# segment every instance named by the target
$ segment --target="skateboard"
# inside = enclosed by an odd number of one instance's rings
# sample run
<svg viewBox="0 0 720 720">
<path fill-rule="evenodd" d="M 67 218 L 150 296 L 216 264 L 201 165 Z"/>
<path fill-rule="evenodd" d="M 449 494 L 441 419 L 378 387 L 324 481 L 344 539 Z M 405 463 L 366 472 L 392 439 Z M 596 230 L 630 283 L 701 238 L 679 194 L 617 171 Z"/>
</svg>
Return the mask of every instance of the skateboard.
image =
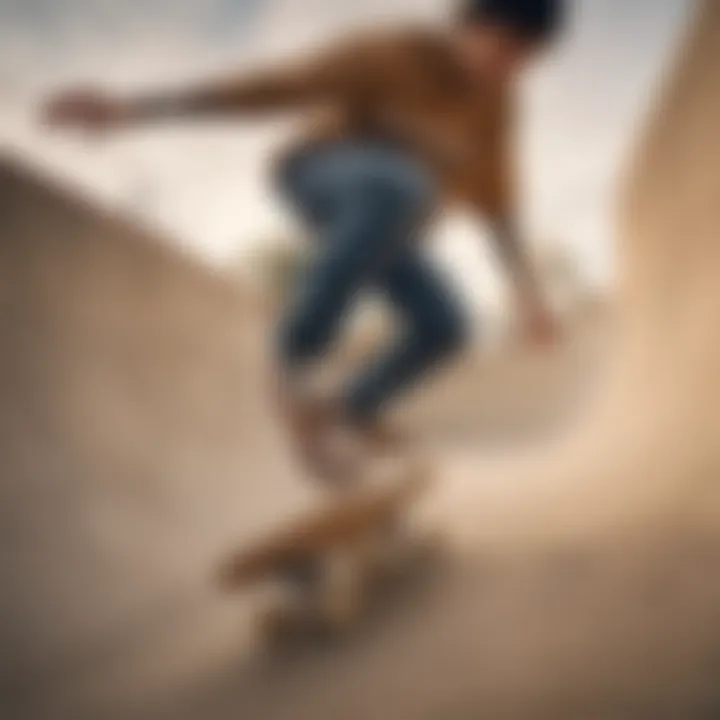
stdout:
<svg viewBox="0 0 720 720">
<path fill-rule="evenodd" d="M 411 509 L 431 483 L 431 472 L 425 463 L 411 462 L 393 470 L 381 483 L 368 483 L 297 518 L 256 544 L 235 554 L 220 569 L 221 586 L 228 591 L 262 590 L 265 597 L 257 626 L 266 640 L 278 641 L 307 634 L 333 636 L 348 630 L 362 617 L 373 597 L 436 549 L 436 540 L 410 523 Z"/>
</svg>

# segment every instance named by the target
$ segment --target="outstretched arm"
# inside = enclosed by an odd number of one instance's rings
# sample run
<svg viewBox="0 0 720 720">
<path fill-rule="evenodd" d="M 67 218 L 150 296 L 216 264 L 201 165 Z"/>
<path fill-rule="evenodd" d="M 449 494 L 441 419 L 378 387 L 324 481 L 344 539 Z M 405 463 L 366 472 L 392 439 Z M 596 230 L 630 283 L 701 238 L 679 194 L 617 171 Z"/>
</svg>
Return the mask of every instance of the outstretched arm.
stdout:
<svg viewBox="0 0 720 720">
<path fill-rule="evenodd" d="M 544 342 L 553 340 L 556 333 L 556 324 L 547 302 L 542 286 L 527 248 L 522 241 L 515 222 L 509 218 L 501 218 L 494 221 L 492 234 L 497 251 L 512 280 L 518 307 L 522 315 L 526 331 L 532 340 Z"/>
<path fill-rule="evenodd" d="M 512 105 L 512 98 L 508 97 L 494 108 L 497 113 L 496 137 L 490 153 L 485 157 L 484 173 L 478 187 L 482 200 L 480 207 L 490 219 L 492 240 L 498 256 L 509 276 L 513 287 L 515 303 L 528 338 L 533 341 L 548 342 L 555 338 L 558 328 L 535 264 L 518 224 L 518 184 L 516 176 L 516 169 L 514 121 L 516 114 Z"/>
<path fill-rule="evenodd" d="M 44 121 L 53 126 L 72 126 L 93 130 L 104 130 L 166 120 L 287 110 L 337 100 L 360 100 L 365 92 L 372 58 L 371 43 L 364 39 L 349 40 L 310 58 L 305 58 L 283 67 L 251 73 L 242 73 L 181 90 L 124 98 L 103 91 L 81 89 L 58 93 L 44 105 L 42 113 Z"/>
</svg>

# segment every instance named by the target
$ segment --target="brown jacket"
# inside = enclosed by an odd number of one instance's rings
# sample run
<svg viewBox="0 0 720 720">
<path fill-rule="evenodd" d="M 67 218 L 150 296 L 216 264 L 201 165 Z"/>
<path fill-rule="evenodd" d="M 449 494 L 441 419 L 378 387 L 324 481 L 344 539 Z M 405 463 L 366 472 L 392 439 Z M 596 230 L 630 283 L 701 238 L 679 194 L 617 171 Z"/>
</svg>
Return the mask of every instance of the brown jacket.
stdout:
<svg viewBox="0 0 720 720">
<path fill-rule="evenodd" d="M 511 143 L 512 108 L 509 93 L 471 84 L 456 65 L 446 37 L 426 30 L 411 29 L 349 38 L 328 49 L 287 66 L 255 73 L 243 78 L 232 78 L 208 91 L 208 104 L 221 100 L 229 107 L 245 114 L 298 109 L 317 110 L 310 127 L 300 142 L 306 143 L 314 139 L 372 136 L 396 139 L 431 165 L 446 192 L 446 200 L 458 200 L 492 219 L 506 216 L 512 212 L 514 201 Z"/>
</svg>

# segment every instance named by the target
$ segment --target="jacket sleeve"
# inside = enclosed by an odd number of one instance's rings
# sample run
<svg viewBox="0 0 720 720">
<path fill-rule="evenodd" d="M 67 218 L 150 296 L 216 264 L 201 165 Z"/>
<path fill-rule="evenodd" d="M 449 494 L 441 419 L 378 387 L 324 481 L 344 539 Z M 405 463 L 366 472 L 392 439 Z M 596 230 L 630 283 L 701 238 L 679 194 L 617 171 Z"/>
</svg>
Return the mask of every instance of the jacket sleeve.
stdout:
<svg viewBox="0 0 720 720">
<path fill-rule="evenodd" d="M 475 209 L 487 216 L 489 220 L 498 222 L 513 221 L 518 213 L 517 140 L 515 131 L 514 112 L 508 103 L 496 108 L 497 113 L 492 119 L 491 128 L 483 156 L 479 160 L 469 181 L 468 199 Z"/>
<path fill-rule="evenodd" d="M 285 111 L 332 102 L 361 103 L 377 80 L 378 65 L 375 44 L 371 38 L 350 38 L 324 50 L 274 68 L 239 74 L 206 84 L 187 93 L 184 98 L 189 112 L 200 115 L 220 112 L 241 114 Z"/>
</svg>

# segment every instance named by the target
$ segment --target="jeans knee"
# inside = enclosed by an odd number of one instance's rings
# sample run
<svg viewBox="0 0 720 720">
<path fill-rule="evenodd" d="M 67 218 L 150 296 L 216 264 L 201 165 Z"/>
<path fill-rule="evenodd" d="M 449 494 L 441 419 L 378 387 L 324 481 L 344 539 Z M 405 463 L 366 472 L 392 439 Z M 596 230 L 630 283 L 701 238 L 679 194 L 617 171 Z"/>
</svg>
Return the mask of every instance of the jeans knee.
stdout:
<svg viewBox="0 0 720 720">
<path fill-rule="evenodd" d="M 327 334 L 324 329 L 310 319 L 303 317 L 291 317 L 282 322 L 279 329 L 277 338 L 278 352 L 282 363 L 286 366 L 291 367 L 316 358 L 323 350 L 327 341 Z"/>
<path fill-rule="evenodd" d="M 321 214 L 320 202 L 313 178 L 314 174 L 312 156 L 300 153 L 285 158 L 275 167 L 273 179 L 275 188 L 281 198 L 305 221 L 315 223 Z"/>
<path fill-rule="evenodd" d="M 443 312 L 439 312 L 431 318 L 424 321 L 417 329 L 422 341 L 428 348 L 431 354 L 439 358 L 445 358 L 458 354 L 469 344 L 470 336 L 469 324 L 463 313 L 456 309 L 445 308 Z"/>
<path fill-rule="evenodd" d="M 461 352 L 469 344 L 470 338 L 470 329 L 468 321 L 462 313 L 458 311 L 452 315 L 446 322 L 443 334 L 443 346 L 447 354 L 453 354 Z"/>
</svg>

